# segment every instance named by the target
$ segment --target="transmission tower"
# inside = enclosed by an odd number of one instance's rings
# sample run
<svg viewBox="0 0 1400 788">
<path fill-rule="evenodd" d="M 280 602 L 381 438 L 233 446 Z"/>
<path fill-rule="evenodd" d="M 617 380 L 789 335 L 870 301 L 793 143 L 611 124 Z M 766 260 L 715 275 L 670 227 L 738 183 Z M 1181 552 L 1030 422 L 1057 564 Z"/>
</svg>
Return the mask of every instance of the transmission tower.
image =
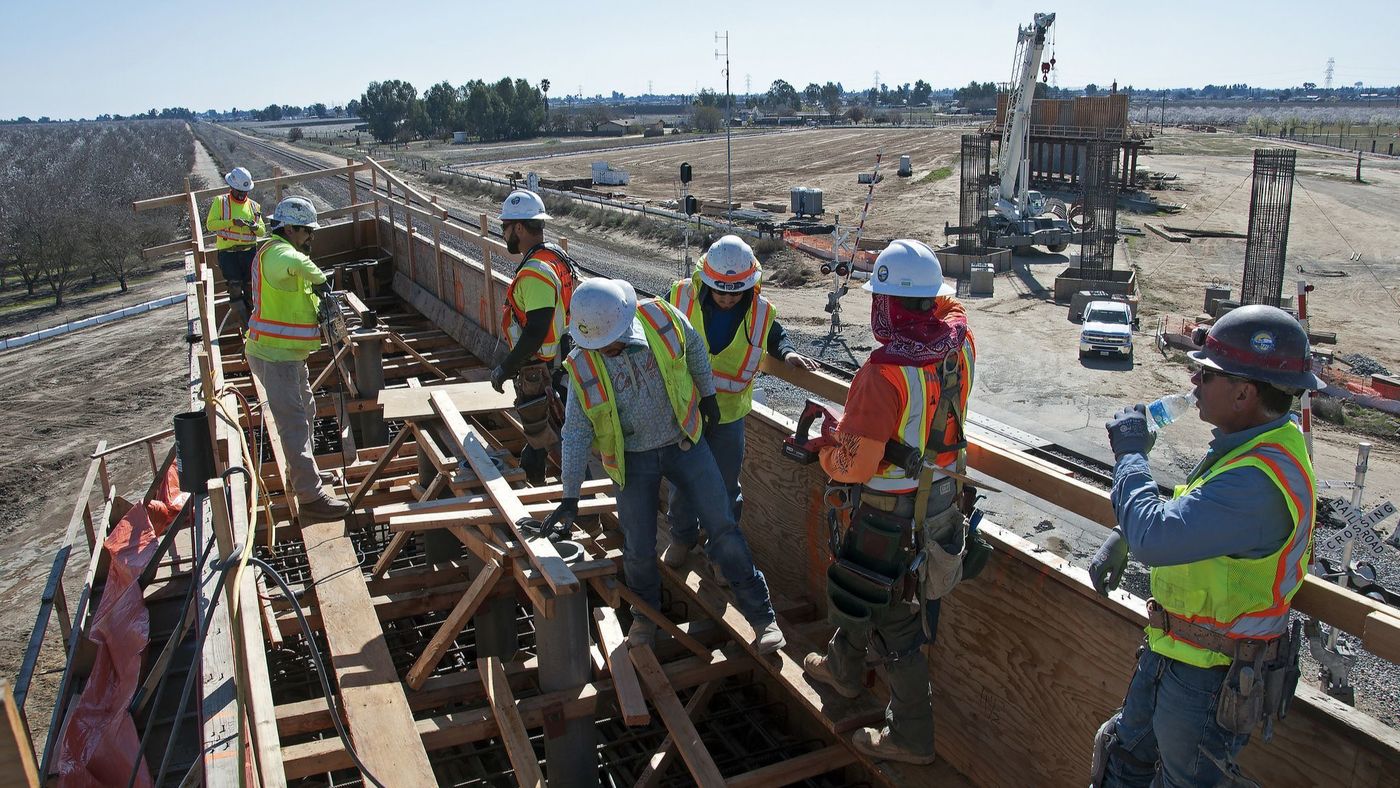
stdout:
<svg viewBox="0 0 1400 788">
<path fill-rule="evenodd" d="M 1333 84 L 1335 65 L 1335 58 L 1329 57 L 1326 64 L 1325 75 L 1325 89 L 1329 91 L 1333 89 Z"/>
<path fill-rule="evenodd" d="M 746 101 L 751 95 L 751 75 L 746 72 L 745 77 Z"/>
<path fill-rule="evenodd" d="M 874 79 L 873 86 L 875 93 L 875 95 L 878 99 L 880 84 L 880 73 L 877 69 L 874 73 Z"/>
<path fill-rule="evenodd" d="M 653 84 L 652 80 L 648 80 L 648 88 L 647 92 L 649 96 L 653 95 Z"/>
</svg>

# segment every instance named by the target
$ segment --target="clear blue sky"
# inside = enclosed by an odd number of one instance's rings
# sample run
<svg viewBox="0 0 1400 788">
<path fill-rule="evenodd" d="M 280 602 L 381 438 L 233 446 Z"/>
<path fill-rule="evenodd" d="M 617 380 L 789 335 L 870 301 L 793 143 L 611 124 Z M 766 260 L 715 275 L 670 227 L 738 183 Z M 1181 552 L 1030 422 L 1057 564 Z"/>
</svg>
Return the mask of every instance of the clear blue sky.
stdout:
<svg viewBox="0 0 1400 788">
<path fill-rule="evenodd" d="M 121 4 L 73 0 L 8 0 L 0 30 L 0 119 L 20 116 L 65 118 L 178 106 L 201 109 L 347 101 L 358 96 L 369 81 L 397 78 L 410 81 L 421 91 L 437 81 L 508 76 L 552 80 L 551 95 L 609 93 L 678 92 L 724 87 L 712 33 L 730 30 L 734 93 L 743 94 L 747 75 L 755 93 L 782 77 L 801 89 L 808 81 L 841 81 L 847 89 L 872 85 L 876 69 L 887 85 L 925 79 L 938 88 L 1009 78 L 1015 29 L 1039 9 L 1058 12 L 1054 42 L 1061 87 L 1089 83 L 1165 87 L 1242 82 L 1271 88 L 1323 82 L 1327 57 L 1336 57 L 1335 84 L 1400 85 L 1400 60 L 1395 55 L 1395 3 L 1367 0 L 1333 4 L 1280 0 L 1264 4 L 1192 0 L 1142 4 L 1129 0 L 1049 3 L 922 0 L 882 2 L 574 2 L 503 0 L 467 2 L 181 2 L 142 0 Z"/>
</svg>

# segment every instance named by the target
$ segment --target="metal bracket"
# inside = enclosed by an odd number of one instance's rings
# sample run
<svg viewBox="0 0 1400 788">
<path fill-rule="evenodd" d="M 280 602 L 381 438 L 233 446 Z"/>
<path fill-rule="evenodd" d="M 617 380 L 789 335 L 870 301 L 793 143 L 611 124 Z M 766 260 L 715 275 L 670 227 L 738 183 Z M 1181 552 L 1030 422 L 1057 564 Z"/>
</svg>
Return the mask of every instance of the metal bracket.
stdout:
<svg viewBox="0 0 1400 788">
<path fill-rule="evenodd" d="M 1331 696 L 1349 705 L 1355 705 L 1355 689 L 1349 682 L 1349 674 L 1357 661 L 1357 655 L 1354 649 L 1339 639 L 1332 650 L 1327 647 L 1327 638 L 1323 635 L 1321 622 L 1313 617 L 1305 618 L 1304 631 L 1308 639 L 1310 655 L 1320 664 L 1319 676 L 1321 688 Z"/>
</svg>

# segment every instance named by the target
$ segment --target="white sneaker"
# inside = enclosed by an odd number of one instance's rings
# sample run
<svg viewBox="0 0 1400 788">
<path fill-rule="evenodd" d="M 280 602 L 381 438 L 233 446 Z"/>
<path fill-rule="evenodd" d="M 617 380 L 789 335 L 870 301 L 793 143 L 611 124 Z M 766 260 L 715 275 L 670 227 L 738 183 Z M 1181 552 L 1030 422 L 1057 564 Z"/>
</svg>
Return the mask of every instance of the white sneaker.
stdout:
<svg viewBox="0 0 1400 788">
<path fill-rule="evenodd" d="M 759 654 L 765 655 L 774 653 L 786 645 L 785 638 L 776 620 L 766 625 L 756 636 L 754 644 Z"/>
<path fill-rule="evenodd" d="M 688 558 L 692 549 L 691 546 L 673 540 L 668 545 L 663 552 L 661 559 L 662 563 L 667 566 L 673 568 L 677 568 L 684 564 Z"/>
</svg>

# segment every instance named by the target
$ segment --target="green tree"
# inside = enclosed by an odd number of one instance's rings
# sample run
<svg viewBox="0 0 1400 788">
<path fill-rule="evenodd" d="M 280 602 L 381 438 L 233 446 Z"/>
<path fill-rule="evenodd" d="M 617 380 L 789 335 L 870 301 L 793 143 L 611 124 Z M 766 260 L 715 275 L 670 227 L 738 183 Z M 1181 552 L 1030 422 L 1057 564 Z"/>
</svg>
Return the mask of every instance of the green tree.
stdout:
<svg viewBox="0 0 1400 788">
<path fill-rule="evenodd" d="M 931 85 L 924 80 L 920 79 L 915 82 L 913 88 L 910 100 L 911 104 L 918 105 L 929 103 L 931 97 L 932 89 Z"/>
<path fill-rule="evenodd" d="M 860 123 L 865 115 L 864 111 L 859 107 L 852 107 L 847 111 L 846 116 L 849 119 L 854 123 Z"/>
<path fill-rule="evenodd" d="M 360 98 L 359 116 L 366 120 L 370 132 L 380 143 L 394 141 L 400 128 L 408 118 L 417 99 L 417 91 L 410 83 L 399 80 L 387 80 L 383 82 L 371 82 Z"/>
<path fill-rule="evenodd" d="M 723 121 L 723 114 L 716 106 L 696 106 L 693 110 L 693 125 L 698 130 L 706 132 L 716 132 L 721 128 Z"/>
<path fill-rule="evenodd" d="M 819 89 L 818 95 L 821 105 L 829 114 L 834 115 L 838 114 L 842 103 L 842 96 L 843 90 L 840 83 L 834 83 L 829 81 Z"/>
<path fill-rule="evenodd" d="M 307 110 L 317 118 L 324 118 L 328 117 L 329 113 L 326 103 L 317 102 L 307 107 Z"/>
<path fill-rule="evenodd" d="M 796 108 L 800 106 L 800 101 L 797 91 L 791 84 L 779 78 L 772 83 L 766 95 L 768 106 L 775 108 Z"/>
<path fill-rule="evenodd" d="M 513 139 L 523 139 L 536 136 L 544 123 L 545 115 L 543 98 L 540 90 L 532 86 L 524 79 L 515 79 L 509 105 L 509 137 Z"/>
<path fill-rule="evenodd" d="M 808 105 L 814 108 L 818 105 L 822 98 L 822 87 L 814 82 L 808 84 L 803 90 L 803 95 Z"/>
<path fill-rule="evenodd" d="M 425 93 L 423 99 L 424 110 L 429 120 L 432 134 L 444 135 L 450 133 L 459 125 L 462 112 L 461 92 L 445 80 L 430 87 Z"/>
</svg>

